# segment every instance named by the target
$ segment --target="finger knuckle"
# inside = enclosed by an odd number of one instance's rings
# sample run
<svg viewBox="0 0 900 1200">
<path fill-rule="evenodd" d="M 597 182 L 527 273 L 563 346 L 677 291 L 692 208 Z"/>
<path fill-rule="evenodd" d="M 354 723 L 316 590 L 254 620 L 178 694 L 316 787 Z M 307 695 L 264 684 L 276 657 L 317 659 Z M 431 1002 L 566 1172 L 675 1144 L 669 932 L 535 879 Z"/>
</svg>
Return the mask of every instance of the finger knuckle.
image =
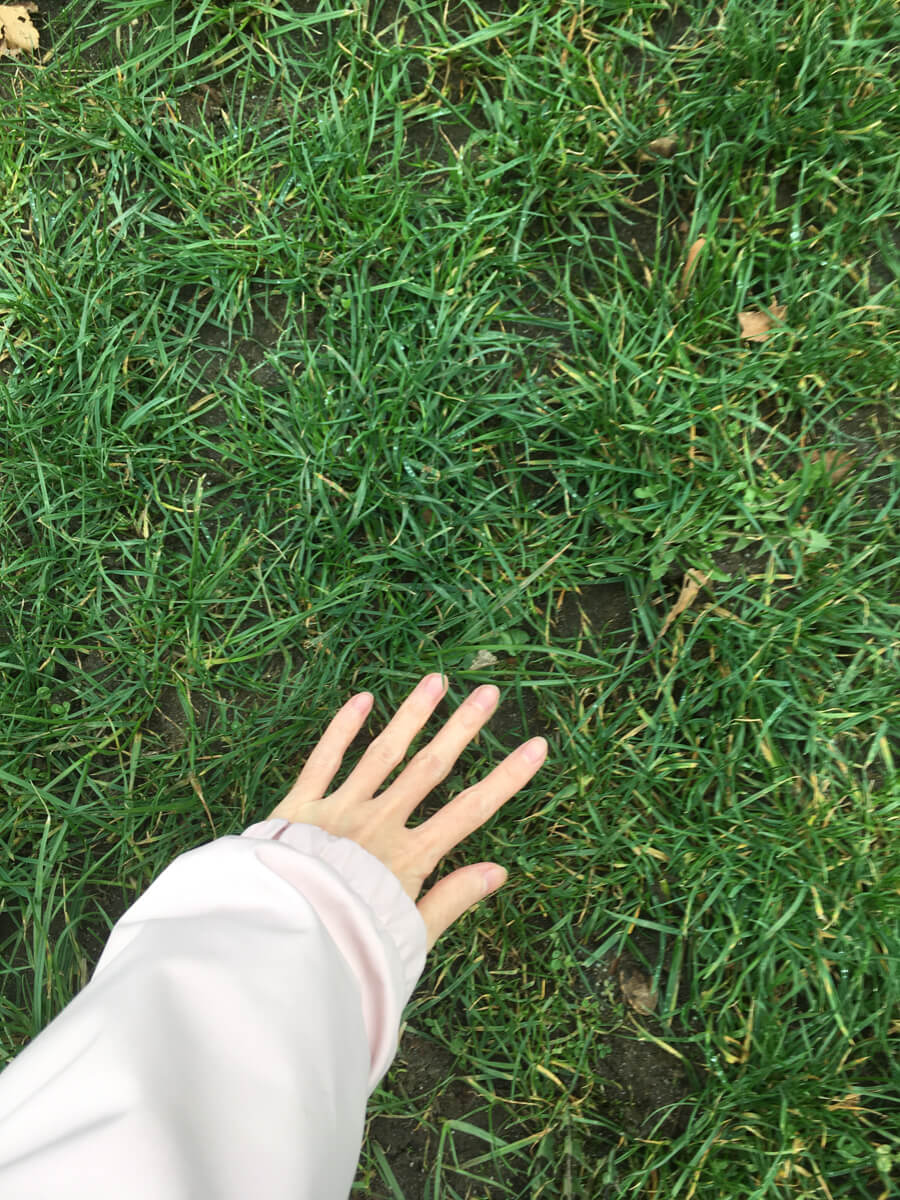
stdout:
<svg viewBox="0 0 900 1200">
<path fill-rule="evenodd" d="M 370 753 L 373 759 L 382 767 L 392 770 L 398 766 L 403 758 L 403 754 L 396 745 L 377 738 L 370 747 Z"/>
<path fill-rule="evenodd" d="M 523 761 L 520 754 L 514 753 L 504 760 L 501 765 L 501 773 L 503 784 L 516 790 L 521 786 L 523 779 Z"/>
<path fill-rule="evenodd" d="M 336 773 L 342 762 L 342 756 L 332 750 L 318 746 L 309 757 L 317 771 L 333 774 Z"/>
<path fill-rule="evenodd" d="M 457 716 L 461 726 L 468 732 L 475 734 L 484 726 L 489 714 L 482 708 L 477 706 L 471 698 L 468 702 L 463 704 L 457 711 Z"/>
<path fill-rule="evenodd" d="M 485 788 L 477 784 L 464 789 L 458 797 L 466 808 L 482 823 L 494 811 L 490 795 Z"/>
<path fill-rule="evenodd" d="M 446 764 L 444 758 L 430 746 L 425 746 L 414 757 L 413 761 L 417 770 L 427 778 L 442 779 L 446 771 Z"/>
</svg>

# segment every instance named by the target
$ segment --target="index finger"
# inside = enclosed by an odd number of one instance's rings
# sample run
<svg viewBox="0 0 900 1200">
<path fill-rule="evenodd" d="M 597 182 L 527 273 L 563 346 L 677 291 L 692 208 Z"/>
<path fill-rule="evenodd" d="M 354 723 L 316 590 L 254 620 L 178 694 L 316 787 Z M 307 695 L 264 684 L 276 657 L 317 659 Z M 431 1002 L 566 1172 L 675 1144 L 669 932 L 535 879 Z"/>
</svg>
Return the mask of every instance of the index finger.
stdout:
<svg viewBox="0 0 900 1200">
<path fill-rule="evenodd" d="M 446 692 L 450 682 L 441 674 L 431 674 L 422 678 L 400 707 L 384 730 L 371 742 L 357 765 L 337 791 L 354 799 L 367 799 L 372 797 L 384 781 L 403 760 L 415 735 L 421 730 Z"/>
<path fill-rule="evenodd" d="M 436 862 L 473 832 L 484 824 L 521 788 L 535 775 L 545 760 L 548 748 L 546 738 L 535 737 L 517 748 L 479 782 L 465 789 L 437 813 L 408 832 L 422 842 L 426 854 Z"/>
</svg>

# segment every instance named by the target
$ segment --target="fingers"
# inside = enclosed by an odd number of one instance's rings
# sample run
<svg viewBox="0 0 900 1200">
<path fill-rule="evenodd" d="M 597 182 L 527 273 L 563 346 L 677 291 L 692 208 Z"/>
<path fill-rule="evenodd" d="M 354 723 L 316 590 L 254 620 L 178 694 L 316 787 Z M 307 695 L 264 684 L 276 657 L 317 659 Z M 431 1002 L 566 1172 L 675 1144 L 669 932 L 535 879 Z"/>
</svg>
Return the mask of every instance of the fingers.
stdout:
<svg viewBox="0 0 900 1200">
<path fill-rule="evenodd" d="M 465 790 L 433 816 L 410 832 L 421 844 L 426 859 L 437 863 L 451 849 L 488 821 L 508 800 L 534 776 L 546 758 L 547 744 L 545 738 L 537 737 L 518 747 L 483 779 Z"/>
<path fill-rule="evenodd" d="M 289 793 L 270 816 L 280 816 L 290 820 L 289 814 L 295 802 L 323 798 L 339 769 L 345 753 L 362 727 L 373 703 L 373 696 L 369 693 L 359 693 L 346 702 L 331 720 L 324 733 L 312 751 Z"/>
<path fill-rule="evenodd" d="M 370 744 L 359 763 L 338 791 L 349 798 L 367 799 L 373 796 L 384 781 L 403 760 L 415 735 L 421 730 L 447 690 L 448 681 L 439 674 L 432 674 L 423 678 L 397 711 L 385 729 Z"/>
<path fill-rule="evenodd" d="M 433 817 L 411 832 L 434 863 L 487 820 L 538 771 L 547 753 L 546 740 L 538 738 L 518 748 L 477 784 L 465 790 Z M 417 805 L 447 775 L 461 752 L 494 712 L 500 693 L 492 684 L 477 689 L 463 702 L 438 734 L 416 756 L 383 796 L 404 824 Z M 334 793 L 352 801 L 372 798 L 393 770 L 402 762 L 412 741 L 434 711 L 447 688 L 447 681 L 437 673 L 422 678 L 381 734 L 368 747 L 362 759 L 343 785 Z M 340 768 L 344 755 L 363 725 L 374 698 L 367 692 L 352 697 L 333 717 L 287 796 L 271 815 L 289 816 L 295 805 L 324 797 Z M 537 757 L 528 758 L 526 749 L 537 748 Z"/>
<path fill-rule="evenodd" d="M 380 799 L 391 806 L 392 810 L 402 817 L 404 824 L 417 806 L 431 790 L 447 776 L 463 750 L 496 710 L 500 694 L 496 685 L 483 685 L 468 696 L 433 739 L 420 749 L 400 776 L 389 786 Z"/>
</svg>

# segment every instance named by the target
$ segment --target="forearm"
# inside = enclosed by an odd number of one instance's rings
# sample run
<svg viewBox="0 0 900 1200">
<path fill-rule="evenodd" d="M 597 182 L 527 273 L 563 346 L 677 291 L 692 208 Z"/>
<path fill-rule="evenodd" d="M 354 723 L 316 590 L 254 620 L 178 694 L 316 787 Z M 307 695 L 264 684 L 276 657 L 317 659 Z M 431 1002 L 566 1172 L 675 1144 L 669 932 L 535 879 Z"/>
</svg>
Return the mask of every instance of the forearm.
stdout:
<svg viewBox="0 0 900 1200">
<path fill-rule="evenodd" d="M 66 1196 L 139 1198 L 279 1196 L 347 1200 L 360 1150 L 366 1099 L 394 1056 L 399 1018 L 425 962 L 425 932 L 420 917 L 391 874 L 358 846 L 315 827 L 262 822 L 240 838 L 224 838 L 178 858 L 117 923 L 90 984 L 0 1075 L 0 1193 L 21 1198 L 54 1195 L 64 1179 Z"/>
</svg>

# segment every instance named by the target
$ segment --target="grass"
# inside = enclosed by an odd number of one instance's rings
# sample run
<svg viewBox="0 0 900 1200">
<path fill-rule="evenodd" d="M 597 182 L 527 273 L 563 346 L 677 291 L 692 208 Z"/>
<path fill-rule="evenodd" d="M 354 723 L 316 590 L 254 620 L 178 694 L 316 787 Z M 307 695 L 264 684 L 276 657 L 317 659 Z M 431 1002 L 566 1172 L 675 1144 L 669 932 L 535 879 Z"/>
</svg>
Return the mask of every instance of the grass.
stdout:
<svg viewBox="0 0 900 1200">
<path fill-rule="evenodd" d="M 366 1141 L 354 1194 L 397 1197 L 890 1197 L 900 1144 L 889 1117 L 898 992 L 896 411 L 900 342 L 895 6 L 886 0 L 680 5 L 273 4 L 114 1 L 38 15 L 48 62 L 2 59 L 0 327 L 0 610 L 2 1054 L 11 1057 L 86 983 L 112 921 L 176 854 L 264 817 L 281 797 L 338 703 L 355 689 L 375 692 L 372 737 L 423 673 L 446 670 L 451 709 L 481 680 L 499 684 L 503 706 L 427 811 L 529 734 L 546 732 L 551 754 L 536 780 L 443 866 L 490 857 L 510 867 L 509 884 L 438 943 L 405 1018 L 447 1068 L 412 1099 L 390 1073 L 369 1107 L 386 1125 L 414 1118 L 434 1136 L 412 1191 L 374 1136 Z M 615 1056 L 651 1045 L 687 1079 L 678 1110 L 646 1100 L 633 1121 L 607 1070 Z M 632 953 L 659 989 L 657 1013 L 640 1016 L 625 1006 L 608 963 Z M 763 343 L 740 340 L 737 313 L 779 303 L 787 312 Z M 690 570 L 709 576 L 693 605 L 664 626 Z M 707 239 L 687 280 L 686 253 Z"/>
</svg>

